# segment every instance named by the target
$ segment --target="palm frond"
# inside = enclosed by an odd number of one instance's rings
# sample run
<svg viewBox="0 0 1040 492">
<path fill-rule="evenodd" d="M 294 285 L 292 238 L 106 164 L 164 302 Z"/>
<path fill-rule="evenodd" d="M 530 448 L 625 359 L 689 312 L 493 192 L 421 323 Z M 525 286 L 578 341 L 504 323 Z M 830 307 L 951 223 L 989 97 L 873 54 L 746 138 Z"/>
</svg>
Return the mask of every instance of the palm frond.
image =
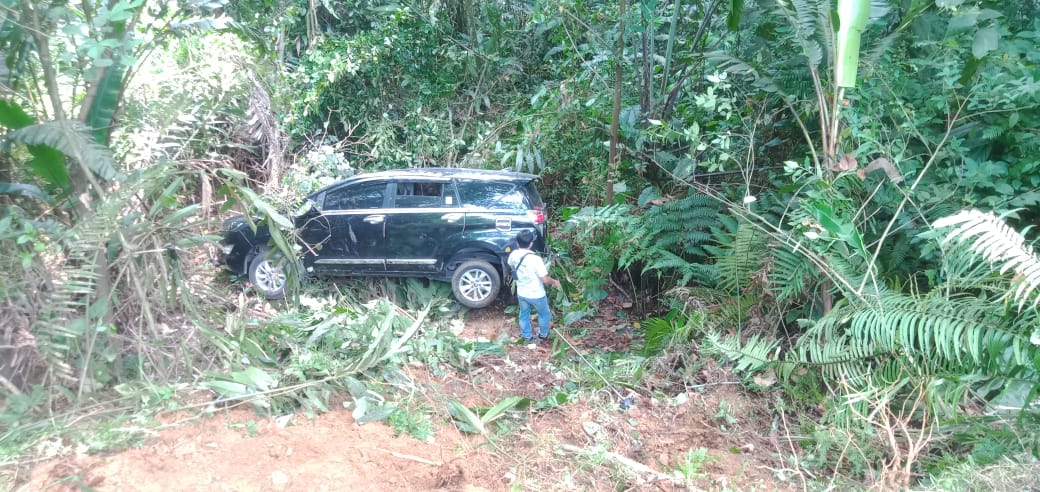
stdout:
<svg viewBox="0 0 1040 492">
<path fill-rule="evenodd" d="M 78 121 L 50 121 L 24 127 L 10 132 L 5 136 L 8 140 L 28 145 L 47 145 L 84 164 L 103 180 L 116 180 L 121 179 L 125 176 L 119 172 L 111 150 L 107 147 L 97 142 L 91 134 L 92 130 Z"/>
</svg>

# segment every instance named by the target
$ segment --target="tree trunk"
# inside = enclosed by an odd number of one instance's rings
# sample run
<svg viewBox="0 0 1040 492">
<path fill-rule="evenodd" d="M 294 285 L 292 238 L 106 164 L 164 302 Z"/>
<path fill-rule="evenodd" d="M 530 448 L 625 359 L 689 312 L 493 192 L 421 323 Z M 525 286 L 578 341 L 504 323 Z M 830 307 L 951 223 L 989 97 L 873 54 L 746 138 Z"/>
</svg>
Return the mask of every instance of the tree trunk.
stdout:
<svg viewBox="0 0 1040 492">
<path fill-rule="evenodd" d="M 622 80 L 624 60 L 625 21 L 626 13 L 626 0 L 620 0 L 620 23 L 617 41 L 617 49 L 615 61 L 614 95 L 608 159 L 608 170 L 605 194 L 605 205 L 611 205 L 614 200 L 614 186 L 615 174 L 617 170 L 619 158 L 617 151 L 620 113 L 622 94 Z"/>
</svg>

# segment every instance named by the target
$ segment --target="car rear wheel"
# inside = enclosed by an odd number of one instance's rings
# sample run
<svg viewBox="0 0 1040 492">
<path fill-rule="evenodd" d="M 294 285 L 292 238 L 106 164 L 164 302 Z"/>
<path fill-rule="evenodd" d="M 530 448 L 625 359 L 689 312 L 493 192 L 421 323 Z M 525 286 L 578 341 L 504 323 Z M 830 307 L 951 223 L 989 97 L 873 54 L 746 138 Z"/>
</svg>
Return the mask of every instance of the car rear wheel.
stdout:
<svg viewBox="0 0 1040 492">
<path fill-rule="evenodd" d="M 266 299 L 275 300 L 284 298 L 289 281 L 288 271 L 289 263 L 281 253 L 265 248 L 255 255 L 250 262 L 248 272 L 250 280 L 257 290 L 264 294 Z"/>
<path fill-rule="evenodd" d="M 452 277 L 452 290 L 455 298 L 462 304 L 471 308 L 482 308 L 491 304 L 498 296 L 501 285 L 501 278 L 498 272 L 490 263 L 480 260 L 470 260 L 463 263 L 456 268 Z"/>
</svg>

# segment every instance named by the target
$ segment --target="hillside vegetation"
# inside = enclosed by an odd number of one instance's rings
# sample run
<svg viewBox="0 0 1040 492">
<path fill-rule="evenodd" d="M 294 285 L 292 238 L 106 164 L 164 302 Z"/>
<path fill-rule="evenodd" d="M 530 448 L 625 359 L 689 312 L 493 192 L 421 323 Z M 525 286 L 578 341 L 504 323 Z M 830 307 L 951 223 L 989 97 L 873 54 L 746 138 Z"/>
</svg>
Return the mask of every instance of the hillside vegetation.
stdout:
<svg viewBox="0 0 1040 492">
<path fill-rule="evenodd" d="M 0 7 L 0 132 L 0 396 L 0 487 L 21 485 L 29 463 L 63 453 L 93 453 L 141 444 L 156 412 L 250 403 L 262 416 L 321 415 L 346 405 L 355 421 L 383 422 L 422 441 L 440 424 L 495 441 L 495 426 L 532 410 L 635 398 L 676 402 L 722 371 L 758 409 L 746 415 L 776 441 L 777 483 L 794 488 L 1024 489 L 1040 449 L 1038 402 L 1040 386 L 1040 257 L 1033 248 L 1040 208 L 1040 3 L 1035 0 L 561 0 L 223 0 L 9 1 Z M 435 376 L 472 374 L 485 357 L 510 355 L 508 340 L 460 337 L 465 321 L 439 282 L 372 280 L 302 282 L 285 303 L 267 304 L 247 283 L 212 266 L 223 218 L 242 212 L 272 227 L 272 246 L 294 255 L 290 214 L 298 198 L 336 180 L 372 170 L 432 166 L 510 169 L 536 174 L 550 214 L 550 261 L 564 288 L 551 293 L 558 333 L 570 341 L 604 330 L 627 343 L 557 346 L 551 373 L 567 374 L 535 398 L 497 394 L 493 405 L 457 398 L 416 405 L 416 366 Z M 691 480 L 705 459 L 693 449 L 671 470 Z M 728 410 L 720 407 L 713 428 L 733 427 Z M 521 479 L 510 482 L 519 489 L 544 487 Z"/>
</svg>

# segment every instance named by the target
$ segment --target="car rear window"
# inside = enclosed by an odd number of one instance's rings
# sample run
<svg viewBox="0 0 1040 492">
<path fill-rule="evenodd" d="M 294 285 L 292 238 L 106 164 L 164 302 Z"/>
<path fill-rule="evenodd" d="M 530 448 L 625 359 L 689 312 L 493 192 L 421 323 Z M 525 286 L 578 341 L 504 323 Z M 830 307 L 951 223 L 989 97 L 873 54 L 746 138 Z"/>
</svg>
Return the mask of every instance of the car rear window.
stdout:
<svg viewBox="0 0 1040 492">
<path fill-rule="evenodd" d="M 529 208 L 531 204 L 526 201 L 523 187 L 520 183 L 508 182 L 474 181 L 457 181 L 457 187 L 463 207 L 469 207 L 493 209 L 506 209 L 521 210 Z"/>
<path fill-rule="evenodd" d="M 526 192 L 529 203 L 533 208 L 540 208 L 544 207 L 544 203 L 542 198 L 539 193 L 535 185 L 534 181 L 530 181 L 523 186 Z"/>
</svg>

